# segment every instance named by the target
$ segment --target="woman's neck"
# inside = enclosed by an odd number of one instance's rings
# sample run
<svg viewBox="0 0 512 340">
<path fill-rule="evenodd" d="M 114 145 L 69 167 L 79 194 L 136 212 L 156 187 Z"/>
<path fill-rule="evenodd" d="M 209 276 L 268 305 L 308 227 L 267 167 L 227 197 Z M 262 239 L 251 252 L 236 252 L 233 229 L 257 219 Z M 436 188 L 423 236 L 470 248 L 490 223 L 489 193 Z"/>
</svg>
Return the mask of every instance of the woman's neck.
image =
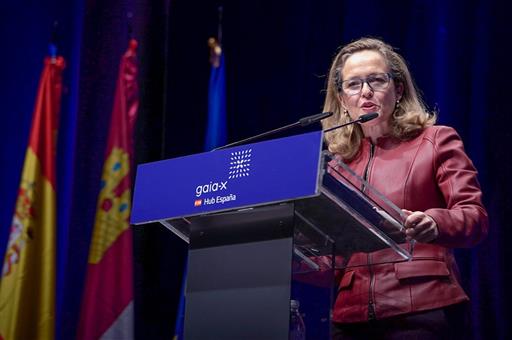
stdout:
<svg viewBox="0 0 512 340">
<path fill-rule="evenodd" d="M 371 126 L 366 126 L 362 123 L 362 129 L 365 137 L 370 138 L 373 143 L 376 143 L 378 138 L 389 134 L 391 131 L 389 124 L 384 124 L 382 123 L 377 125 Z"/>
</svg>

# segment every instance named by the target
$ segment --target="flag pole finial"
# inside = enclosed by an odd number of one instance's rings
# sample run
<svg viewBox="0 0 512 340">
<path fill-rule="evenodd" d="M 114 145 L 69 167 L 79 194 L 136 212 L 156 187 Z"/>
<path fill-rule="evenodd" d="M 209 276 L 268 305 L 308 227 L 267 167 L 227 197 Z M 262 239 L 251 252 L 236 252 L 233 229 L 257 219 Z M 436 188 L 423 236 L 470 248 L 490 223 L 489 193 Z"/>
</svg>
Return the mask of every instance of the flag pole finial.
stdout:
<svg viewBox="0 0 512 340">
<path fill-rule="evenodd" d="M 220 58 L 222 54 L 222 48 L 220 44 L 215 37 L 210 37 L 208 40 L 208 45 L 210 49 L 210 62 L 212 66 L 216 68 L 219 67 L 220 63 Z"/>
<path fill-rule="evenodd" d="M 208 40 L 208 45 L 210 49 L 210 63 L 214 68 L 218 68 L 220 64 L 220 58 L 222 54 L 222 27 L 223 9 L 222 5 L 217 8 L 218 20 L 217 33 L 217 37 L 210 37 Z"/>
</svg>

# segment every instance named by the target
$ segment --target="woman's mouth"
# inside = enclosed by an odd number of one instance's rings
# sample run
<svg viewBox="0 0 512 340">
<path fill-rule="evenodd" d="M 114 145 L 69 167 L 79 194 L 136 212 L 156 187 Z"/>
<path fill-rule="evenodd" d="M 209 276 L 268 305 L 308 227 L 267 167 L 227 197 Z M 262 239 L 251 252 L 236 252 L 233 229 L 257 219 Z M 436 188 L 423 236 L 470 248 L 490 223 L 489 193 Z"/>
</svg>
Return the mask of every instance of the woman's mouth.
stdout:
<svg viewBox="0 0 512 340">
<path fill-rule="evenodd" d="M 378 111 L 379 108 L 378 105 L 377 105 L 373 103 L 366 103 L 361 106 L 361 109 L 366 112 L 373 112 Z"/>
</svg>

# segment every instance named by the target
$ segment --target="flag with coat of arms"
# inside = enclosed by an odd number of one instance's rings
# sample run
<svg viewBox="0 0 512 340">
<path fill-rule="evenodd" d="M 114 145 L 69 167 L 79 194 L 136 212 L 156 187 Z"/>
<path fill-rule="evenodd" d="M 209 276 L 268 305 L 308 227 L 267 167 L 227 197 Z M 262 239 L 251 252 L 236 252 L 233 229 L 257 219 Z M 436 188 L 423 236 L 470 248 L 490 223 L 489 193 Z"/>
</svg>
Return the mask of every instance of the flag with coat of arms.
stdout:
<svg viewBox="0 0 512 340">
<path fill-rule="evenodd" d="M 62 90 L 62 73 L 66 63 L 62 57 L 52 56 L 45 59 L 36 99 L 28 145 L 26 153 L 7 247 L 2 268 L 0 283 L 0 339 L 10 340 L 23 339 L 53 339 L 55 334 L 56 233 L 56 148 L 58 120 Z"/>
<path fill-rule="evenodd" d="M 134 335 L 133 280 L 133 254 L 132 233 L 129 222 L 130 215 L 133 167 L 133 142 L 134 126 L 137 114 L 139 99 L 138 95 L 136 54 L 137 42 L 131 39 L 127 50 L 121 59 L 115 94 L 108 140 L 92 238 L 90 246 L 85 286 L 83 295 L 80 320 L 77 335 L 77 339 L 132 339 Z"/>
</svg>

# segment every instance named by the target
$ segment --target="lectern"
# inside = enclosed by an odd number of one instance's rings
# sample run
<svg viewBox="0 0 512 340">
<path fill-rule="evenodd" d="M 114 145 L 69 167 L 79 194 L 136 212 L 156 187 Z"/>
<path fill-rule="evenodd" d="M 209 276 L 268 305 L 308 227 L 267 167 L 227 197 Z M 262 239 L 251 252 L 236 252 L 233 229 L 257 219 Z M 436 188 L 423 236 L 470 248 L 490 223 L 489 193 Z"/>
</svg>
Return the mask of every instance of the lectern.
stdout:
<svg viewBox="0 0 512 340">
<path fill-rule="evenodd" d="M 327 151 L 322 151 L 322 132 L 312 132 L 299 135 L 178 158 L 139 165 L 136 176 L 131 223 L 136 224 L 159 222 L 189 244 L 188 273 L 186 288 L 185 339 L 289 339 L 290 331 L 290 305 L 298 306 L 304 322 L 306 337 L 310 339 L 329 338 L 330 311 L 335 293 L 333 286 L 335 272 L 343 270 L 348 258 L 355 252 L 366 252 L 390 247 L 406 260 L 412 256 L 397 244 L 404 241 L 402 232 L 404 216 L 401 211 L 343 163 Z"/>
</svg>

